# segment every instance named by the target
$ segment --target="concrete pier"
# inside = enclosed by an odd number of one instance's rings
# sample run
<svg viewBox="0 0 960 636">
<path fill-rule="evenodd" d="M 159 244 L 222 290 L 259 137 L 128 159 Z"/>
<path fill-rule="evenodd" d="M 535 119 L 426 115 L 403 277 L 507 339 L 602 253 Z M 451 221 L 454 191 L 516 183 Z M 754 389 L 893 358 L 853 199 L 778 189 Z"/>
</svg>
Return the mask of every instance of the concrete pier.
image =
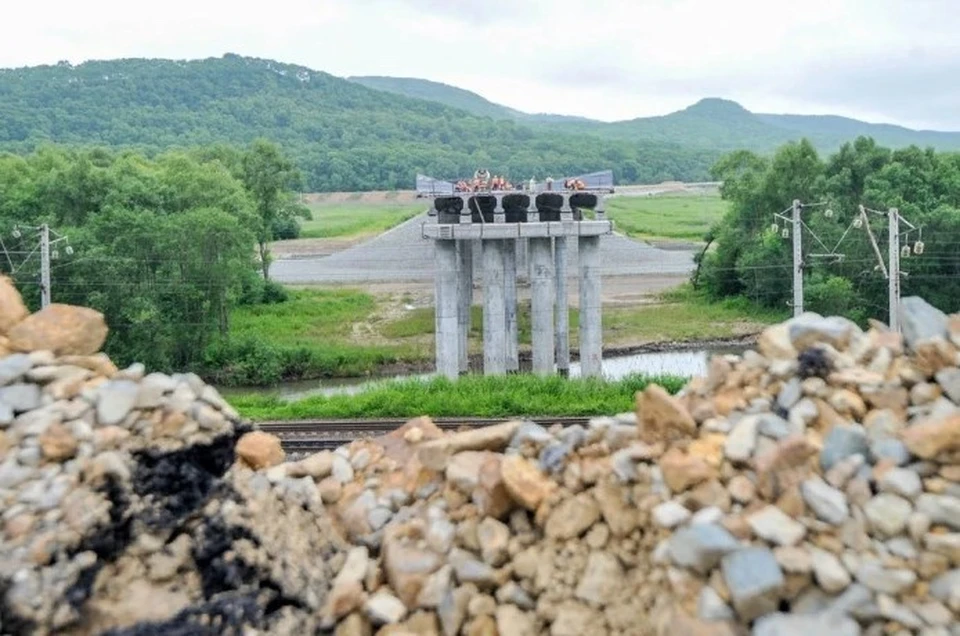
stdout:
<svg viewBox="0 0 960 636">
<path fill-rule="evenodd" d="M 506 344 L 505 355 L 507 372 L 519 372 L 518 329 L 517 268 L 517 254 L 519 240 L 502 240 L 504 264 L 504 292 L 505 314 Z"/>
<path fill-rule="evenodd" d="M 473 295 L 473 272 L 474 256 L 473 241 L 457 241 L 458 253 L 458 319 L 459 341 L 459 373 L 466 373 L 469 369 L 469 361 L 468 338 L 471 325 L 471 310 Z"/>
<path fill-rule="evenodd" d="M 570 358 L 569 343 L 569 321 L 567 287 L 566 283 L 567 277 L 567 237 L 559 236 L 554 239 L 555 298 L 556 308 L 555 354 L 558 373 L 566 377 L 569 373 Z"/>
<path fill-rule="evenodd" d="M 554 299 L 555 291 L 553 258 L 550 238 L 531 238 L 529 242 L 528 254 L 531 264 L 531 308 L 533 363 L 533 372 L 540 375 L 553 374 L 555 361 L 554 348 Z"/>
<path fill-rule="evenodd" d="M 579 250 L 579 295 L 580 299 L 579 318 L 579 350 L 582 377 L 596 377 L 602 375 L 602 336 L 600 267 L 599 248 L 599 237 L 589 236 L 582 236 L 578 238 Z"/>
<path fill-rule="evenodd" d="M 458 262 L 456 242 L 452 240 L 436 240 L 435 259 L 437 270 L 435 289 L 436 300 L 435 311 L 436 345 L 436 371 L 447 378 L 456 379 L 459 375 L 460 363 L 459 348 L 460 341 L 458 319 Z"/>
<path fill-rule="evenodd" d="M 484 296 L 483 314 L 484 370 L 485 375 L 502 375 L 506 373 L 506 325 L 504 287 L 504 240 L 489 240 L 483 242 Z"/>
<path fill-rule="evenodd" d="M 503 193 L 461 193 L 437 196 L 433 203 L 437 222 L 422 224 L 422 237 L 436 241 L 436 367 L 439 374 L 452 378 L 469 370 L 468 344 L 475 273 L 483 288 L 483 368 L 485 375 L 501 375 L 519 370 L 518 315 L 518 280 L 528 279 L 531 287 L 531 335 L 533 371 L 539 375 L 569 374 L 570 356 L 568 278 L 568 258 L 576 258 L 579 283 L 580 318 L 579 345 L 582 375 L 587 377 L 601 375 L 602 337 L 599 237 L 612 233 L 613 224 L 605 218 L 602 194 L 553 190 L 547 194 Z M 593 220 L 583 214 L 584 208 L 597 212 Z"/>
</svg>

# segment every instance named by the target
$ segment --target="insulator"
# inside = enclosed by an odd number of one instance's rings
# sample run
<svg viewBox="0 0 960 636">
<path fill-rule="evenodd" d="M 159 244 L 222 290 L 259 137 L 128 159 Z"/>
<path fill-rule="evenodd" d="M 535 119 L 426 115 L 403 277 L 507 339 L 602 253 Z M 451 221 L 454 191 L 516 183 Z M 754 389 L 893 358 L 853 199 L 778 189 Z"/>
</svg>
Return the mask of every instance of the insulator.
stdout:
<svg viewBox="0 0 960 636">
<path fill-rule="evenodd" d="M 919 255 L 923 254 L 924 248 L 924 243 L 921 241 L 915 241 L 913 248 L 913 252 L 915 255 Z"/>
<path fill-rule="evenodd" d="M 73 246 L 68 245 L 67 247 L 66 245 L 65 251 L 67 255 L 73 255 L 74 251 L 72 247 Z"/>
<path fill-rule="evenodd" d="M 21 233 L 20 229 L 17 227 L 15 227 L 12 232 L 12 236 L 15 238 L 20 238 L 22 234 Z"/>
<path fill-rule="evenodd" d="M 50 255 L 52 260 L 56 260 L 59 259 L 59 251 L 57 250 L 52 250 Z"/>
<path fill-rule="evenodd" d="M 824 216 L 827 218 L 832 218 L 834 214 L 833 210 L 829 208 L 825 210 Z"/>
<path fill-rule="evenodd" d="M 854 219 L 853 223 L 853 227 L 858 229 L 862 228 L 863 224 L 862 218 L 858 217 Z"/>
<path fill-rule="evenodd" d="M 905 258 L 910 256 L 911 252 L 911 250 L 909 246 L 908 245 L 904 245 L 901 250 L 901 257 Z"/>
<path fill-rule="evenodd" d="M 777 223 L 773 223 L 770 228 L 772 232 L 772 233 L 777 234 L 779 233 L 779 227 Z"/>
<path fill-rule="evenodd" d="M 788 228 L 784 228 L 781 233 L 782 238 L 789 238 L 790 236 L 790 232 Z"/>
</svg>

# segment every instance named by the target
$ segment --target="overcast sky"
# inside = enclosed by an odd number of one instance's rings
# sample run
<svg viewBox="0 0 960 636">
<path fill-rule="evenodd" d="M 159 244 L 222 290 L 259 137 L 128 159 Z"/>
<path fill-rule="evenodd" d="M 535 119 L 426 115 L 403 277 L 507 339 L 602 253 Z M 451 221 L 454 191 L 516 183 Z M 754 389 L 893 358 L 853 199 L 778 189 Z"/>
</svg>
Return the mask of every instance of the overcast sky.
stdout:
<svg viewBox="0 0 960 636">
<path fill-rule="evenodd" d="M 829 113 L 923 128 L 960 131 L 960 0 L 475 0 L 169 0 L 141 3 L 124 0 L 36 0 L 10 3 L 0 24 L 0 68 L 126 57 L 203 58 L 231 53 L 274 59 L 340 75 L 386 75 L 427 78 L 472 90 L 495 102 L 526 111 L 571 114 L 606 120 L 665 114 L 708 96 L 732 98 L 754 112 Z"/>
</svg>

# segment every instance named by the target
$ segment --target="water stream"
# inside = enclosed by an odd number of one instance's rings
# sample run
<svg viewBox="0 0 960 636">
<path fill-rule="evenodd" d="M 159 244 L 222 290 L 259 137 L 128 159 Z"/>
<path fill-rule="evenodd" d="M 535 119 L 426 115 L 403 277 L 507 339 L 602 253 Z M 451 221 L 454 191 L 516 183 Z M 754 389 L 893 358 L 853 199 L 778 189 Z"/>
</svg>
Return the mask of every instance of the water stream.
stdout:
<svg viewBox="0 0 960 636">
<path fill-rule="evenodd" d="M 744 350 L 741 346 L 707 349 L 635 354 L 605 358 L 602 364 L 604 377 L 616 380 L 630 374 L 640 373 L 648 375 L 671 375 L 687 377 L 705 375 L 709 359 L 712 355 L 729 353 L 740 354 Z M 412 374 L 372 378 L 366 377 L 299 381 L 283 383 L 273 387 L 246 387 L 222 389 L 223 395 L 229 399 L 231 395 L 248 394 L 276 395 L 285 400 L 293 401 L 314 395 L 356 394 L 375 384 L 397 379 L 430 379 L 433 374 Z M 571 364 L 570 375 L 577 378 L 580 374 L 580 364 L 575 362 Z"/>
</svg>

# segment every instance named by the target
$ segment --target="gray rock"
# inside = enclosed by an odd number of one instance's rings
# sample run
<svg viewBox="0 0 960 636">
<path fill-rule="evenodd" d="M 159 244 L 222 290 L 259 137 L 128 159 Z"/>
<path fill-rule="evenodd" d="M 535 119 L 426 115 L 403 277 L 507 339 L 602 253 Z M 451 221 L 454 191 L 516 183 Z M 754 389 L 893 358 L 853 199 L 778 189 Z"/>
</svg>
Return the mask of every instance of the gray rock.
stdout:
<svg viewBox="0 0 960 636">
<path fill-rule="evenodd" d="M 903 466 L 909 463 L 911 458 L 911 454 L 907 448 L 900 440 L 893 438 L 885 438 L 872 441 L 870 445 L 870 456 L 873 462 L 878 462 L 884 459 L 892 460 L 898 466 Z"/>
<path fill-rule="evenodd" d="M 850 575 L 835 555 L 819 548 L 813 548 L 811 552 L 814 577 L 818 585 L 827 593 L 834 594 L 842 591 L 850 585 L 852 580 Z"/>
<path fill-rule="evenodd" d="M 913 511 L 910 502 L 900 496 L 889 493 L 881 493 L 873 498 L 864 505 L 863 510 L 872 528 L 888 537 L 892 537 L 899 534 L 905 529 L 910 515 Z"/>
<path fill-rule="evenodd" d="M 572 448 L 568 444 L 556 442 L 549 445 L 543 448 L 539 457 L 539 466 L 544 472 L 551 473 L 555 473 L 559 471 L 563 468 L 566 457 L 572 452 Z"/>
<path fill-rule="evenodd" d="M 783 386 L 777 398 L 777 403 L 781 408 L 789 410 L 802 398 L 802 387 L 800 379 L 796 377 L 791 377 Z"/>
<path fill-rule="evenodd" d="M 17 384 L 13 384 L 0 388 L 0 403 L 4 403 L 15 413 L 28 411 L 39 408 L 42 402 L 40 387 L 34 384 L 28 384 L 21 383 Z"/>
<path fill-rule="evenodd" d="M 774 505 L 769 505 L 748 517 L 747 521 L 754 533 L 759 537 L 780 546 L 793 546 L 800 542 L 806 534 L 806 528 L 801 524 L 787 515 Z"/>
<path fill-rule="evenodd" d="M 98 393 L 96 410 L 98 423 L 102 426 L 121 424 L 135 406 L 139 392 L 138 384 L 129 380 L 111 380 L 100 386 Z"/>
<path fill-rule="evenodd" d="M 807 397 L 799 401 L 790 411 L 788 418 L 793 434 L 802 434 L 805 430 L 807 425 L 818 417 L 818 409 L 815 402 Z"/>
<path fill-rule="evenodd" d="M 878 485 L 881 491 L 893 493 L 911 499 L 917 496 L 921 493 L 923 488 L 921 480 L 917 473 L 908 469 L 896 468 L 887 471 L 880 479 Z"/>
<path fill-rule="evenodd" d="M 0 386 L 4 386 L 18 380 L 32 368 L 33 364 L 29 355 L 21 353 L 14 353 L 0 359 Z"/>
<path fill-rule="evenodd" d="M 518 449 L 525 444 L 530 443 L 540 446 L 551 442 L 555 439 L 544 427 L 532 421 L 523 421 L 511 439 L 508 448 L 513 449 Z"/>
<path fill-rule="evenodd" d="M 856 570 L 856 577 L 857 581 L 872 590 L 882 593 L 894 595 L 898 594 L 915 583 L 917 579 L 916 573 L 911 570 L 905 569 L 885 568 L 877 563 L 864 563 Z"/>
<path fill-rule="evenodd" d="M 759 417 L 755 415 L 749 415 L 740 419 L 733 427 L 725 442 L 724 451 L 727 458 L 735 462 L 744 462 L 750 459 L 756 445 L 759 422 Z"/>
<path fill-rule="evenodd" d="M 810 585 L 795 599 L 790 604 L 790 611 L 794 614 L 801 614 L 805 615 L 816 614 L 828 610 L 832 598 L 815 585 Z"/>
<path fill-rule="evenodd" d="M 732 609 L 728 606 L 714 589 L 706 584 L 701 590 L 698 600 L 697 609 L 698 615 L 701 620 L 712 621 L 719 621 L 734 620 L 736 617 Z"/>
<path fill-rule="evenodd" d="M 861 636 L 862 632 L 859 624 L 850 617 L 835 613 L 824 612 L 819 614 L 803 615 L 778 613 L 765 616 L 757 621 L 752 632 L 752 636 L 812 636 L 817 635 L 828 636 Z"/>
<path fill-rule="evenodd" d="M 652 518 L 655 524 L 664 528 L 673 528 L 682 524 L 691 517 L 691 512 L 685 507 L 679 503 L 671 500 L 663 503 L 654 508 L 652 512 Z"/>
<path fill-rule="evenodd" d="M 364 606 L 365 613 L 372 622 L 377 625 L 397 623 L 403 619 L 406 614 L 407 609 L 403 603 L 398 598 L 387 592 L 385 588 L 381 588 L 368 599 Z"/>
<path fill-rule="evenodd" d="M 850 516 L 849 508 L 846 498 L 842 492 L 832 487 L 817 476 L 804 481 L 801 485 L 801 492 L 804 500 L 818 518 L 830 524 L 839 526 Z"/>
<path fill-rule="evenodd" d="M 633 451 L 629 448 L 622 448 L 615 452 L 610 456 L 611 468 L 619 481 L 627 483 L 636 481 L 639 476 L 637 465 Z"/>
<path fill-rule="evenodd" d="M 710 506 L 697 511 L 690 519 L 690 524 L 718 524 L 723 519 L 724 515 L 723 511 L 718 507 L 714 506 Z"/>
<path fill-rule="evenodd" d="M 729 589 L 734 607 L 741 620 L 748 621 L 776 610 L 785 580 L 783 573 L 772 551 L 766 548 L 750 547 L 725 555 L 721 563 L 722 573 L 726 584 Z"/>
<path fill-rule="evenodd" d="M 947 495 L 938 495 L 926 493 L 917 498 L 916 505 L 917 511 L 926 514 L 934 524 L 942 524 L 947 525 L 956 530 L 960 530 L 960 498 Z"/>
<path fill-rule="evenodd" d="M 932 596 L 947 605 L 960 604 L 960 568 L 956 568 L 940 575 L 931 581 L 929 590 Z"/>
<path fill-rule="evenodd" d="M 557 435 L 561 441 L 573 449 L 579 448 L 583 444 L 586 439 L 586 431 L 580 424 L 566 427 Z"/>
<path fill-rule="evenodd" d="M 930 600 L 925 602 L 915 602 L 911 604 L 911 609 L 927 624 L 934 626 L 948 626 L 953 620 L 953 614 L 942 602 Z"/>
<path fill-rule="evenodd" d="M 349 461 L 340 455 L 335 455 L 332 462 L 331 473 L 334 479 L 341 483 L 341 484 L 351 482 L 354 478 L 354 470 Z"/>
<path fill-rule="evenodd" d="M 15 416 L 12 407 L 6 403 L 0 402 L 0 427 L 5 427 L 12 423 Z"/>
<path fill-rule="evenodd" d="M 453 568 L 449 565 L 444 565 L 426 579 L 417 597 L 417 606 L 425 608 L 438 608 L 452 589 Z"/>
<path fill-rule="evenodd" d="M 820 456 L 821 467 L 826 471 L 845 458 L 858 454 L 867 456 L 869 449 L 865 432 L 861 427 L 845 425 L 838 425 L 831 429 L 823 443 L 823 447 Z"/>
<path fill-rule="evenodd" d="M 944 339 L 947 335 L 947 316 L 940 310 L 934 307 L 921 298 L 916 296 L 901 298 L 899 309 L 899 320 L 906 345 L 911 348 L 923 341 L 939 337 Z"/>
<path fill-rule="evenodd" d="M 673 534 L 669 541 L 668 552 L 672 562 L 676 565 L 692 569 L 703 574 L 709 572 L 725 555 L 738 550 L 741 546 L 734 536 L 725 529 L 717 525 L 711 524 L 701 524 L 683 528 Z"/>
<path fill-rule="evenodd" d="M 839 317 L 821 317 L 810 312 L 797 317 L 789 321 L 789 337 L 795 348 L 805 348 L 818 343 L 826 343 L 836 347 L 844 346 L 854 334 L 862 333 L 859 327 L 850 320 Z"/>
<path fill-rule="evenodd" d="M 758 430 L 760 434 L 778 440 L 788 437 L 792 432 L 790 424 L 784 419 L 772 413 L 766 413 L 759 416 Z"/>
<path fill-rule="evenodd" d="M 834 599 L 830 605 L 830 611 L 845 614 L 850 614 L 872 603 L 873 595 L 871 591 L 865 586 L 859 583 L 853 583 L 840 595 Z"/>
<path fill-rule="evenodd" d="M 947 397 L 956 404 L 960 404 L 960 368 L 954 367 L 946 367 L 935 374 L 935 378 L 940 385 Z"/>
<path fill-rule="evenodd" d="M 390 519 L 393 515 L 392 511 L 389 508 L 377 506 L 368 512 L 368 520 L 371 530 L 376 531 L 383 527 Z"/>
<path fill-rule="evenodd" d="M 495 595 L 497 601 L 503 604 L 510 603 L 524 610 L 531 610 L 535 608 L 536 604 L 529 594 L 515 581 L 509 581 L 498 589 Z"/>
<path fill-rule="evenodd" d="M 889 620 L 894 621 L 906 627 L 913 629 L 918 629 L 923 627 L 923 621 L 910 609 L 898 603 L 891 597 L 883 594 L 879 594 L 877 600 L 877 604 L 879 612 L 883 617 Z"/>
<path fill-rule="evenodd" d="M 888 551 L 895 556 L 910 560 L 917 558 L 918 552 L 912 541 L 906 537 L 897 537 L 888 541 L 884 544 Z"/>
<path fill-rule="evenodd" d="M 497 585 L 496 571 L 491 566 L 474 558 L 469 552 L 455 549 L 451 555 L 450 562 L 453 566 L 457 579 L 461 584 L 472 583 L 482 588 L 491 588 Z"/>
<path fill-rule="evenodd" d="M 0 488 L 5 489 L 12 489 L 26 481 L 33 475 L 34 471 L 28 467 L 19 465 L 12 457 L 8 456 L 6 460 L 0 464 Z"/>
</svg>

